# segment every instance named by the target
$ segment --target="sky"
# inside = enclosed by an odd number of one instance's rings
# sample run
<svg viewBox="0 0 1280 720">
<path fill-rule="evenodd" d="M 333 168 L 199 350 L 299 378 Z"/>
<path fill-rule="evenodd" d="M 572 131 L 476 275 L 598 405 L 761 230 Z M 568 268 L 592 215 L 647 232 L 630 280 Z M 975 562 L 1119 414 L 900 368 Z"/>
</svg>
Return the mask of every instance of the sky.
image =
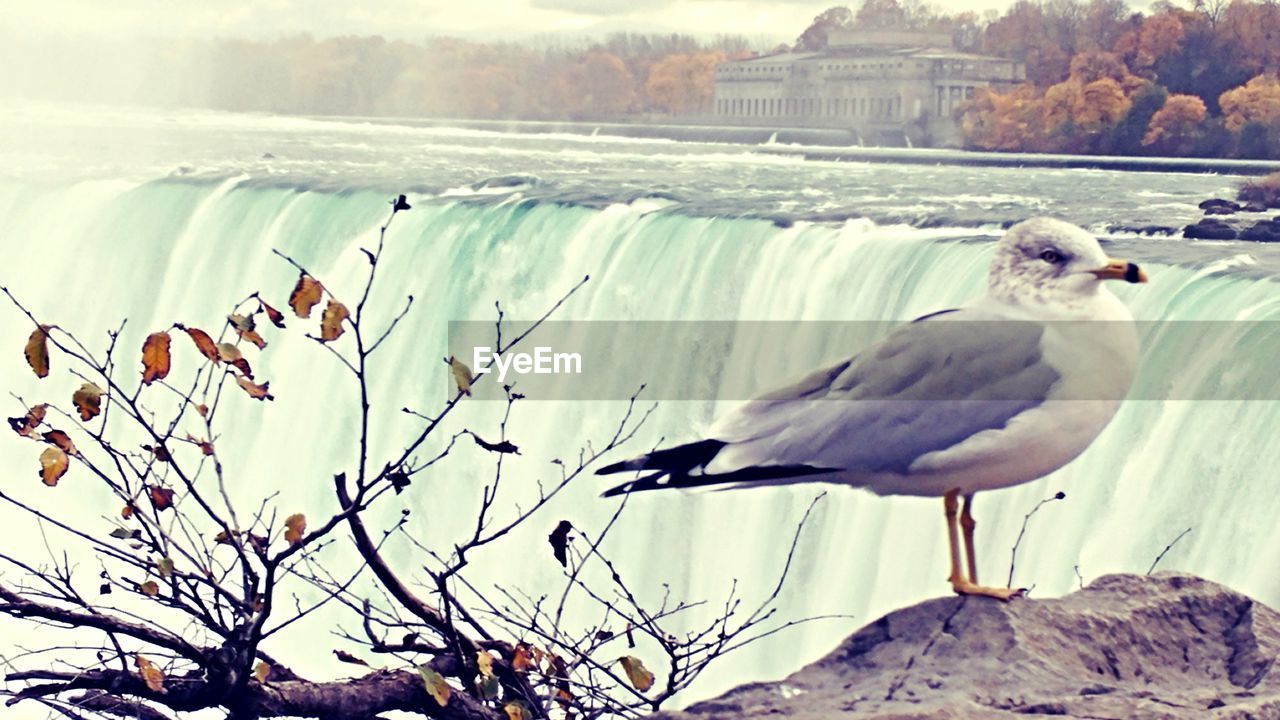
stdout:
<svg viewBox="0 0 1280 720">
<path fill-rule="evenodd" d="M 82 35 L 124 38 L 143 36 L 272 38 L 304 32 L 320 37 L 339 35 L 381 35 L 395 39 L 414 40 L 433 35 L 449 35 L 480 39 L 527 40 L 560 36 L 570 37 L 595 36 L 618 30 L 677 32 L 701 35 L 734 34 L 757 40 L 790 40 L 799 34 L 818 13 L 840 0 L 555 0 L 255 0 L 4 0 L 5 11 L 0 20 L 0 28 L 31 35 Z M 936 0 L 933 4 L 948 10 L 1005 8 L 1012 0 Z"/>
</svg>

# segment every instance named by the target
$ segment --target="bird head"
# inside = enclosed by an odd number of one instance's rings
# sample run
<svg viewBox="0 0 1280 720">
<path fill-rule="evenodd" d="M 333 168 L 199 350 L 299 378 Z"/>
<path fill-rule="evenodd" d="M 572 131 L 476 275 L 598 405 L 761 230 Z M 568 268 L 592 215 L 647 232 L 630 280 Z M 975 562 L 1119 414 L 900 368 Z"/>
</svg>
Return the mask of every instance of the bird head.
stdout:
<svg viewBox="0 0 1280 720">
<path fill-rule="evenodd" d="M 988 294 L 1017 305 L 1032 302 L 1066 302 L 1096 294 L 1105 280 L 1123 280 L 1130 283 L 1145 283 L 1148 277 L 1135 263 L 1109 257 L 1092 234 L 1070 223 L 1050 218 L 1032 218 L 1012 226 L 997 244 L 988 275 Z"/>
</svg>

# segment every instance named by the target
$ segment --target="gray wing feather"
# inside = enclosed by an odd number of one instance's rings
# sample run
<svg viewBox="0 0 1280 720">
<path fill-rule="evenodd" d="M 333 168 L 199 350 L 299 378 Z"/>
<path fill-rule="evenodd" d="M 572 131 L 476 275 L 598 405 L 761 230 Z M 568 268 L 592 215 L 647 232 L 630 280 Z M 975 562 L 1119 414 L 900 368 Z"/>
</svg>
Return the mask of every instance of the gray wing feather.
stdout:
<svg viewBox="0 0 1280 720">
<path fill-rule="evenodd" d="M 1044 327 L 1034 322 L 991 320 L 973 311 L 960 311 L 902 326 L 863 353 L 812 374 L 797 383 L 744 404 L 712 429 L 708 437 L 729 442 L 708 472 L 755 465 L 798 464 L 840 468 L 852 472 L 907 474 L 913 461 L 924 455 L 951 447 L 980 432 L 1004 427 L 1012 418 L 1044 402 L 1061 375 L 1042 358 L 1041 343 Z"/>
</svg>

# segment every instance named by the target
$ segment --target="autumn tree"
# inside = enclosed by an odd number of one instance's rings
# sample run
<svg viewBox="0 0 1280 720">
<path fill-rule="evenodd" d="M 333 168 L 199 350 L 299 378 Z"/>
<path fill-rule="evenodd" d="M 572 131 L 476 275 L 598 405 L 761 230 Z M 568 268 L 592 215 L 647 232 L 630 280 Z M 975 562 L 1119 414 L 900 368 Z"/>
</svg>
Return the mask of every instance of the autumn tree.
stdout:
<svg viewBox="0 0 1280 720">
<path fill-rule="evenodd" d="M 584 109 L 595 116 L 613 116 L 622 114 L 628 110 L 635 97 L 634 80 L 624 63 L 616 56 L 605 51 L 597 50 L 587 53 L 582 64 L 581 96 Z"/>
<path fill-rule="evenodd" d="M 1255 123 L 1265 126 L 1280 126 L 1280 79 L 1275 75 L 1257 75 L 1241 87 L 1234 88 L 1222 94 L 1219 101 L 1227 128 L 1234 132 L 1239 132 L 1246 124 Z"/>
<path fill-rule="evenodd" d="M 1219 10 L 1221 20 L 1215 26 L 1215 30 L 1233 50 L 1234 60 L 1240 70 L 1252 74 L 1280 71 L 1280 5 L 1274 2 L 1250 2 L 1238 0 L 1222 6 Z"/>
<path fill-rule="evenodd" d="M 1182 16 L 1173 12 L 1167 12 L 1154 15 L 1144 19 L 1138 28 L 1129 31 L 1117 38 L 1114 44 L 1115 51 L 1133 71 L 1149 78 L 1155 78 L 1157 64 L 1172 56 L 1179 51 L 1187 32 Z"/>
<path fill-rule="evenodd" d="M 1106 77 L 1086 83 L 1075 77 L 1047 89 L 1043 99 L 1045 125 L 1055 137 L 1054 150 L 1078 152 L 1096 152 L 1099 139 L 1116 125 L 1129 110 L 1130 102 L 1120 84 L 1112 78 Z"/>
<path fill-rule="evenodd" d="M 696 52 L 667 56 L 652 66 L 645 87 L 648 98 L 652 105 L 664 112 L 675 115 L 703 112 L 709 111 L 714 93 L 714 73 L 716 65 L 725 60 L 724 54 L 716 52 Z"/>
<path fill-rule="evenodd" d="M 1203 123 L 1207 114 L 1204 102 L 1196 96 L 1174 94 L 1168 97 L 1163 107 L 1152 116 L 1147 133 L 1143 136 L 1142 144 L 1164 154 L 1175 155 L 1186 155 L 1191 153 L 1199 139 Z"/>
<path fill-rule="evenodd" d="M 1002 94 L 990 88 L 979 88 L 971 102 L 966 105 L 961 116 L 962 127 L 968 143 L 977 150 L 1024 151 L 1039 143 L 1044 136 L 1044 115 L 1043 100 L 1032 85 L 1024 84 Z"/>
<path fill-rule="evenodd" d="M 988 25 L 983 42 L 983 51 L 988 54 L 1015 59 L 1025 64 L 1027 79 L 1034 84 L 1044 88 L 1065 78 L 1072 53 L 1057 41 L 1051 18 L 1042 4 L 1026 0 L 1017 0 L 1005 14 Z"/>
<path fill-rule="evenodd" d="M 1168 91 L 1163 86 L 1153 83 L 1146 83 L 1132 94 L 1129 111 L 1116 125 L 1112 134 L 1110 148 L 1112 152 L 1128 155 L 1135 155 L 1147 152 L 1149 148 L 1141 143 L 1148 131 L 1152 117 L 1163 107 L 1169 95 Z"/>
<path fill-rule="evenodd" d="M 797 39 L 794 49 L 799 52 L 824 50 L 827 46 L 829 33 L 833 30 L 846 30 L 854 27 L 855 15 L 850 8 L 842 6 L 836 6 L 828 9 L 819 14 L 801 34 Z"/>
<path fill-rule="evenodd" d="M 298 276 L 293 287 L 262 288 L 226 309 L 151 327 L 140 347 L 122 347 L 123 324 L 99 342 L 80 338 L 0 288 L 32 327 L 23 354 L 41 389 L 40 398 L 18 399 L 9 442 L 24 443 L 30 452 L 32 475 L 0 488 L 0 503 L 41 527 L 41 541 L 9 541 L 0 550 L 0 609 L 6 641 L 25 645 L 4 659 L 6 702 L 65 717 L 163 720 L 208 710 L 233 720 L 286 716 L 330 720 L 366 720 L 392 713 L 459 720 L 633 716 L 659 708 L 721 656 L 781 626 L 770 617 L 797 544 L 792 540 L 776 590 L 750 607 L 735 592 L 703 621 L 689 615 L 699 604 L 631 586 L 628 567 L 607 557 L 605 543 L 627 503 L 613 504 L 598 521 L 549 515 L 552 502 L 602 458 L 630 440 L 649 413 L 633 396 L 612 427 L 601 429 L 517 493 L 504 470 L 521 450 L 518 427 L 527 401 L 510 387 L 494 389 L 500 420 L 482 427 L 459 425 L 457 412 L 488 379 L 452 356 L 439 365 L 441 386 L 452 377 L 448 399 L 394 398 L 390 407 L 374 389 L 404 380 L 381 351 L 418 305 L 412 295 L 389 308 L 376 301 L 393 220 L 411 207 L 403 195 L 394 200 L 388 221 L 362 246 L 357 268 L 339 268 L 331 279 L 278 252 Z M 303 343 L 343 374 L 340 386 L 305 389 L 351 407 L 350 434 L 324 450 L 335 461 L 327 477 L 305 477 L 257 427 L 231 424 L 229 414 L 280 412 L 306 383 L 265 377 L 266 356 L 285 343 Z M 509 566 L 542 563 L 562 573 L 550 588 L 523 588 L 479 582 L 472 569 L 487 556 Z M 457 497 L 445 505 L 438 488 L 458 462 L 485 463 L 489 472 L 466 512 Z M 586 277 L 537 320 L 513 328 L 498 305 L 494 347 L 499 354 L 520 346 Z M 463 532 L 444 543 L 429 543 L 410 519 L 420 512 L 458 514 Z M 531 523 L 547 535 L 534 546 L 512 543 L 513 533 Z M 330 651 L 352 677 L 314 677 Z M 281 493 L 291 487 L 315 488 L 302 495 Z"/>
</svg>

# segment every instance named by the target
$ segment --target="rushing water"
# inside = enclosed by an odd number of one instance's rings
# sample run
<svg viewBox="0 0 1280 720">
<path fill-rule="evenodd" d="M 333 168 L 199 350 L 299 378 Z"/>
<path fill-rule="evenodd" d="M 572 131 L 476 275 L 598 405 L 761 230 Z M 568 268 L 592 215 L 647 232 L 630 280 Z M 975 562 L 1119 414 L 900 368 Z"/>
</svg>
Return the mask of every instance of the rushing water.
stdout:
<svg viewBox="0 0 1280 720">
<path fill-rule="evenodd" d="M 595 137 L 535 136 L 232 115 L 34 108 L 8 111 L 0 120 L 0 280 L 38 314 L 101 345 L 106 331 L 128 317 L 122 348 L 137 348 L 146 332 L 178 322 L 217 325 L 231 303 L 258 289 L 282 306 L 296 274 L 270 252 L 277 247 L 313 269 L 341 296 L 357 287 L 366 267 L 358 249 L 374 240 L 390 194 L 407 191 L 414 206 L 389 231 L 386 272 L 371 303 L 391 316 L 407 293 L 419 302 L 377 360 L 378 449 L 391 453 L 415 425 L 402 406 L 428 411 L 442 399 L 446 320 L 492 320 L 497 299 L 510 318 L 533 319 L 587 273 L 593 278 L 556 314 L 559 319 L 658 320 L 899 320 L 962 303 L 981 289 L 991 242 L 1006 222 L 1048 212 L 1093 228 L 1150 269 L 1150 285 L 1119 290 L 1140 319 L 1280 320 L 1278 253 L 1248 243 L 1203 243 L 1109 231 L 1116 226 L 1177 225 L 1198 217 L 1197 201 L 1230 192 L 1234 177 L 821 163 L 755 155 L 745 147 Z M 1021 543 L 1016 580 L 1044 598 L 1108 571 L 1142 572 L 1185 527 L 1194 529 L 1168 553 L 1163 566 L 1192 571 L 1280 605 L 1280 548 L 1274 519 L 1280 515 L 1280 402 L 1147 402 L 1129 403 L 1085 456 L 1047 479 L 978 498 L 979 550 L 987 580 L 1003 580 L 1024 514 L 1041 499 L 1063 489 L 1068 499 L 1042 508 Z M 940 502 L 883 497 L 836 488 L 818 506 L 781 599 L 783 621 L 827 613 L 851 616 L 792 629 L 732 658 L 686 699 L 705 696 L 743 681 L 780 676 L 830 649 L 842 636 L 884 612 L 943 592 L 946 560 Z M 660 494 L 633 498 L 607 549 L 630 582 L 656 597 L 668 583 L 676 597 L 721 601 L 735 578 L 745 599 L 761 599 L 775 580 L 796 523 L 818 489 L 801 486 L 736 493 Z M 330 476 L 352 464 L 353 397 L 350 379 L 314 342 L 275 340 L 256 362 L 278 399 L 274 404 L 233 403 L 219 451 L 243 498 L 278 488 L 282 507 L 320 517 L 332 510 Z M 528 500 L 535 481 L 559 474 L 553 461 L 606 438 L 621 414 L 620 403 L 518 403 L 509 433 L 523 453 L 506 461 L 513 494 Z M 501 552 L 477 558 L 476 583 L 506 582 L 533 595 L 554 591 L 559 574 L 544 535 L 563 516 L 583 528 L 599 527 L 615 505 L 596 496 L 605 485 L 587 477 L 554 502 Z M 403 498 L 415 532 L 443 547 L 467 531 L 479 486 L 492 471 L 491 457 L 468 445 L 444 472 L 423 478 Z M 48 501 L 88 519 L 114 512 L 73 470 L 56 491 L 38 485 L 31 446 L 9 438 L 0 443 L 5 492 Z M 37 384 L 17 353 L 31 327 L 15 310 L 0 309 L 4 389 L 29 401 L 70 392 L 80 382 L 62 373 Z M 714 402 L 663 402 L 630 449 L 691 437 L 714 416 Z M 46 551 L 30 521 L 4 507 L 0 545 L 40 561 Z M 452 427 L 492 428 L 500 407 L 465 402 Z M 803 369 L 777 350 L 767 361 L 782 381 Z M 652 357 L 653 374 L 680 358 Z M 317 659 L 319 675 L 342 670 Z M 413 568 L 413 550 L 395 550 Z"/>
</svg>

